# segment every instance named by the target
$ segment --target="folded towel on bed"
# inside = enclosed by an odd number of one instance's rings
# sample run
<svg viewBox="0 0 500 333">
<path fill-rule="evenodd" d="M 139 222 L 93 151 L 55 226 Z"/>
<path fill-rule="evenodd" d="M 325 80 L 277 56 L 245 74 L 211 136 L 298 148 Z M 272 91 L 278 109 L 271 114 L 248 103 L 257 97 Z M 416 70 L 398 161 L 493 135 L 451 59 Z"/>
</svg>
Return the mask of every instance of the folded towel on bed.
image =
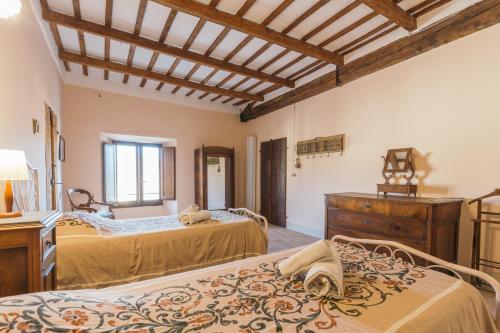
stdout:
<svg viewBox="0 0 500 333">
<path fill-rule="evenodd" d="M 305 291 L 318 298 L 324 296 L 328 296 L 337 299 L 343 299 L 343 273 L 341 261 L 333 261 L 319 262 L 314 263 L 308 271 L 304 281 L 304 287 Z"/>
<path fill-rule="evenodd" d="M 212 217 L 210 211 L 206 210 L 200 210 L 198 211 L 184 213 L 180 213 L 178 218 L 180 222 L 186 225 L 194 224 L 208 220 Z"/>
<path fill-rule="evenodd" d="M 181 212 L 180 214 L 184 214 L 192 212 L 196 212 L 200 211 L 200 207 L 196 204 L 192 204 L 190 205 L 182 211 Z"/>
<path fill-rule="evenodd" d="M 293 280 L 298 279 L 304 279 L 304 289 L 313 296 L 318 298 L 323 296 L 327 296 L 338 299 L 343 298 L 343 271 L 340 257 L 334 244 L 327 240 L 320 240 L 306 247 L 292 256 L 281 262 L 278 266 L 280 273 L 285 277 Z"/>
<path fill-rule="evenodd" d="M 313 263 L 320 261 L 336 260 L 338 257 L 337 251 L 334 245 L 328 240 L 320 240 L 306 247 L 290 257 L 282 261 L 278 266 L 279 271 L 284 277 L 293 279 L 302 275 L 305 275 Z"/>
</svg>

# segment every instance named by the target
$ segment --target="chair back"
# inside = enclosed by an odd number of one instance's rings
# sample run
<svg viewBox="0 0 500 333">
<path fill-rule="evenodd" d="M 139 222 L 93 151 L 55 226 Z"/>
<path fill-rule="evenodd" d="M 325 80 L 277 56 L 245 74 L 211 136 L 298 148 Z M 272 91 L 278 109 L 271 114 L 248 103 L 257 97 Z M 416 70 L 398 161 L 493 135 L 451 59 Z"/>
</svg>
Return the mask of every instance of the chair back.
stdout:
<svg viewBox="0 0 500 333">
<path fill-rule="evenodd" d="M 90 208 L 92 203 L 93 203 L 93 195 L 88 191 L 83 189 L 77 188 L 71 188 L 67 190 L 68 197 L 71 205 L 71 209 L 72 211 L 77 210 L 83 208 Z"/>
</svg>

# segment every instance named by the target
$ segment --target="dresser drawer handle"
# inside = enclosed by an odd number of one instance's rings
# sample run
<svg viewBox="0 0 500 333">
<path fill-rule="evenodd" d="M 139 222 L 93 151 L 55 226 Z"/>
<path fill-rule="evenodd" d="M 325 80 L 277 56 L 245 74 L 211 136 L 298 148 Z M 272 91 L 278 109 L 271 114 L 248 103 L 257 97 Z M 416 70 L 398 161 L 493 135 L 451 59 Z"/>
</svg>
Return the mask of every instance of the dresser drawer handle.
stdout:
<svg viewBox="0 0 500 333">
<path fill-rule="evenodd" d="M 371 208 L 372 208 L 372 205 L 370 203 L 366 203 L 365 202 L 364 207 L 368 209 Z"/>
<path fill-rule="evenodd" d="M 393 229 L 396 231 L 400 231 L 401 230 L 401 226 L 397 224 L 395 224 L 394 226 L 393 224 Z"/>
<path fill-rule="evenodd" d="M 364 220 L 362 223 L 366 225 L 369 225 L 373 223 L 372 221 L 368 220 Z"/>
</svg>

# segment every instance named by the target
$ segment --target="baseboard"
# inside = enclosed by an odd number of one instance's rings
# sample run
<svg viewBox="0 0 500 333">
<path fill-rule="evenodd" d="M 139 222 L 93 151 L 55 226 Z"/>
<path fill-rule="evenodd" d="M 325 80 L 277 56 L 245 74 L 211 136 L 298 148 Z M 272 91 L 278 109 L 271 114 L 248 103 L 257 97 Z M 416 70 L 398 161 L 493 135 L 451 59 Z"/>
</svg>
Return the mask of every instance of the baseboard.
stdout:
<svg viewBox="0 0 500 333">
<path fill-rule="evenodd" d="M 305 234 L 322 239 L 324 235 L 324 231 L 320 229 L 312 228 L 305 226 L 297 224 L 289 223 L 287 223 L 287 229 L 301 233 Z"/>
</svg>

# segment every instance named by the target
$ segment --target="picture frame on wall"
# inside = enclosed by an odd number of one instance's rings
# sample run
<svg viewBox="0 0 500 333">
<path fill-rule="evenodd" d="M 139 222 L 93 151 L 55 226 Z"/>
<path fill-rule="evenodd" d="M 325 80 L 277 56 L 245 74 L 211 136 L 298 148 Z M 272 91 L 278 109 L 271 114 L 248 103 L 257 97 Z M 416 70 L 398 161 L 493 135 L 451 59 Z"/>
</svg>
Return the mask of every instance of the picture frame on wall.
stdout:
<svg viewBox="0 0 500 333">
<path fill-rule="evenodd" d="M 59 160 L 61 161 L 65 161 L 65 140 L 60 134 L 59 139 Z"/>
</svg>

